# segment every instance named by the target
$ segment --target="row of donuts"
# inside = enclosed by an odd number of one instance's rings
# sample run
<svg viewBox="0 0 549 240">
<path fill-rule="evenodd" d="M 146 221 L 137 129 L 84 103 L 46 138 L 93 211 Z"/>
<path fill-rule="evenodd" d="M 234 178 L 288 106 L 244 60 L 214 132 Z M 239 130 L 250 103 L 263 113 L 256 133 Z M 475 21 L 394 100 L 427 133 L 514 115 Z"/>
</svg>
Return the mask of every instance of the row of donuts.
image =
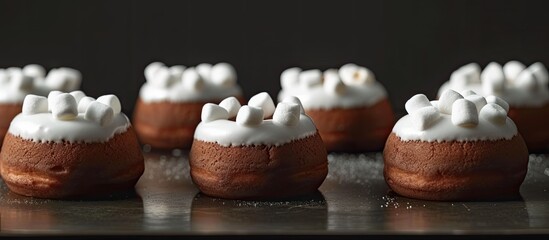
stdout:
<svg viewBox="0 0 549 240">
<path fill-rule="evenodd" d="M 317 190 L 327 174 L 327 155 L 320 126 L 315 119 L 309 116 L 305 102 L 309 101 L 317 103 L 327 98 L 355 92 L 358 97 L 348 98 L 340 103 L 327 103 L 341 107 L 334 113 L 331 108 L 318 110 L 327 118 L 345 115 L 346 106 L 353 106 L 368 87 L 377 86 L 372 73 L 365 68 L 350 64 L 339 69 L 326 71 L 290 69 L 282 74 L 282 82 L 295 92 L 284 96 L 285 87 L 279 97 L 282 101 L 276 106 L 268 94 L 261 93 L 251 98 L 247 105 L 241 106 L 241 95 L 231 96 L 214 103 L 193 103 L 199 109 L 198 126 L 184 133 L 192 135 L 190 156 L 191 176 L 201 191 L 211 196 L 240 199 L 267 199 L 292 197 Z M 515 197 L 526 173 L 527 149 L 513 121 L 507 117 L 508 103 L 496 96 L 483 97 L 472 91 L 445 90 L 437 101 L 430 101 L 423 95 L 415 95 L 405 105 L 409 114 L 397 122 L 381 140 L 385 144 L 385 179 L 393 190 L 405 196 L 435 200 L 503 199 Z M 0 172 L 10 190 L 23 195 L 50 198 L 80 197 L 115 191 L 133 186 L 143 171 L 143 158 L 132 126 L 124 114 L 120 112 L 120 101 L 113 95 L 102 96 L 95 100 L 78 91 L 69 93 L 50 92 L 48 98 L 27 94 L 21 108 L 26 109 L 11 122 L 0 156 Z M 150 101 L 142 96 L 172 97 L 173 87 L 178 85 L 185 90 L 200 91 L 196 95 L 207 96 L 206 88 L 216 92 L 226 88 L 240 90 L 235 83 L 235 71 L 227 64 L 212 66 L 208 71 L 179 68 L 180 75 L 159 63 L 149 65 L 145 72 L 154 79 L 143 86 L 138 103 L 153 104 L 149 116 L 158 116 L 159 108 L 168 108 L 173 117 L 190 106 L 188 102 Z M 303 91 L 319 94 L 313 98 L 299 96 Z M 198 84 L 183 84 L 191 74 Z M 163 81 L 157 81 L 159 72 L 169 72 Z M 344 126 L 349 121 L 344 118 L 331 124 Z M 356 126 L 372 124 L 360 118 Z M 218 69 L 217 80 L 212 81 L 213 69 Z M 382 93 L 386 100 L 386 93 L 381 85 L 377 85 Z M 102 169 L 99 174 L 89 169 Z M 134 119 L 134 126 L 138 129 L 138 121 Z M 359 110 L 368 109 L 359 104 Z M 166 135 L 177 130 L 169 129 Z M 162 121 L 162 117 L 150 122 Z"/>
</svg>

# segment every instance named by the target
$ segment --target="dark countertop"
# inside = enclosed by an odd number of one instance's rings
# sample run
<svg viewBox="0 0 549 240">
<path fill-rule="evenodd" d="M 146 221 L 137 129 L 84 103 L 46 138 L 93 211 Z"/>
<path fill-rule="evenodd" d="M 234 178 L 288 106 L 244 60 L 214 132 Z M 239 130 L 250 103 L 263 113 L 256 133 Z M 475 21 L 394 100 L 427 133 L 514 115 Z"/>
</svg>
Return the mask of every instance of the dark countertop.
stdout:
<svg viewBox="0 0 549 240">
<path fill-rule="evenodd" d="M 268 202 L 238 201 L 216 199 L 201 195 L 190 180 L 187 153 L 176 150 L 170 153 L 146 153 L 146 170 L 136 187 L 137 195 L 129 194 L 120 198 L 94 201 L 63 201 L 28 198 L 10 192 L 0 180 L 0 235 L 127 235 L 212 235 L 263 234 L 331 235 L 336 234 L 372 234 L 376 235 L 397 234 L 549 234 L 549 155 L 530 155 L 529 173 L 521 189 L 523 200 L 498 202 L 436 202 L 416 200 L 395 196 L 389 190 L 382 177 L 382 157 L 380 153 L 366 154 L 330 154 L 330 175 L 314 196 L 294 201 Z"/>
</svg>

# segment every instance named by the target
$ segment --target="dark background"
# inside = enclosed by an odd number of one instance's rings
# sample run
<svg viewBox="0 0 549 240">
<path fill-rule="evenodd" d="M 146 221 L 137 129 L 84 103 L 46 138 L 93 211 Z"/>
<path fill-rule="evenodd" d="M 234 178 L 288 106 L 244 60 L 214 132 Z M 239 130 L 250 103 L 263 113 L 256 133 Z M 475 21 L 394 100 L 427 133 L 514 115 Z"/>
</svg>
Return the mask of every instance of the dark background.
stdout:
<svg viewBox="0 0 549 240">
<path fill-rule="evenodd" d="M 236 67 L 240 84 L 248 97 L 260 91 L 267 91 L 275 97 L 279 90 L 279 75 L 284 69 L 294 66 L 325 69 L 352 62 L 368 67 L 386 87 L 395 110 L 401 115 L 406 100 L 415 93 L 425 93 L 432 98 L 442 82 L 446 81 L 452 71 L 464 64 L 475 61 L 484 66 L 491 61 L 505 62 L 516 58 L 528 65 L 538 60 L 549 65 L 549 1 L 398 1 L 392 0 L 354 1 L 127 1 L 10 1 L 0 0 L 0 67 L 21 66 L 31 63 L 39 63 L 47 68 L 69 66 L 80 70 L 84 77 L 82 88 L 91 97 L 114 92 L 121 98 L 125 112 L 130 115 L 140 87 L 144 81 L 143 68 L 152 61 L 162 61 L 169 65 L 180 64 L 189 66 L 204 62 L 216 63 L 225 60 Z"/>
</svg>

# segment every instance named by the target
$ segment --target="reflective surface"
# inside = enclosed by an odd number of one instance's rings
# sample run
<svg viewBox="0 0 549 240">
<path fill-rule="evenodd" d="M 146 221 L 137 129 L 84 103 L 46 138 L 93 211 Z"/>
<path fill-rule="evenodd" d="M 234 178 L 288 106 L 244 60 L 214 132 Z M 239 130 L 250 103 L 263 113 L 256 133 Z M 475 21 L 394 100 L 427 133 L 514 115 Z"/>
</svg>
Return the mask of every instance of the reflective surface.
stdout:
<svg viewBox="0 0 549 240">
<path fill-rule="evenodd" d="M 523 201 L 489 202 L 435 202 L 415 200 L 392 195 L 383 179 L 382 172 L 383 167 L 381 154 L 333 154 L 329 156 L 330 175 L 316 194 L 295 201 L 263 202 L 222 200 L 201 195 L 191 182 L 186 152 L 176 150 L 168 153 L 146 153 L 146 170 L 136 187 L 136 195 L 129 194 L 113 199 L 95 201 L 63 201 L 36 199 L 20 196 L 10 192 L 4 183 L 0 181 L 0 234 L 130 234 L 134 235 L 175 234 L 193 235 L 222 234 L 459 234 L 527 233 L 549 234 L 549 159 L 547 155 L 531 155 L 528 175 L 521 189 Z"/>
</svg>

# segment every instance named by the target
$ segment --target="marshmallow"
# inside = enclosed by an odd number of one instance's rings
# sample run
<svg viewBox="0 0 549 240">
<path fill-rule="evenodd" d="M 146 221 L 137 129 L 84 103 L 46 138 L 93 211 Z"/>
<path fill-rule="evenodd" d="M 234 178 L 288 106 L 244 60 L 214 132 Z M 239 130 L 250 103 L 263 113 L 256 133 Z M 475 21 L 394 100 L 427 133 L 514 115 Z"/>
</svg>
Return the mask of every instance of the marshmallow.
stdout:
<svg viewBox="0 0 549 240">
<path fill-rule="evenodd" d="M 529 70 L 531 69 L 525 69 L 524 71 L 520 72 L 514 83 L 517 88 L 526 90 L 532 92 L 538 90 L 538 82 L 534 74 Z"/>
<path fill-rule="evenodd" d="M 90 103 L 95 101 L 95 99 L 91 97 L 86 97 L 88 96 L 84 97 L 78 102 L 78 112 L 81 113 L 85 113 Z"/>
<path fill-rule="evenodd" d="M 154 77 L 157 70 L 165 66 L 163 63 L 159 62 L 153 62 L 146 66 L 144 70 L 144 74 L 146 78 L 147 81 L 151 81 Z"/>
<path fill-rule="evenodd" d="M 371 83 L 375 81 L 375 77 L 373 73 L 368 69 L 364 67 L 358 66 L 354 64 L 350 63 L 350 64 L 343 65 L 339 70 L 339 74 L 341 78 L 342 81 L 347 85 L 362 85 Z"/>
<path fill-rule="evenodd" d="M 229 114 L 227 110 L 224 108 L 218 105 L 210 103 L 206 103 L 203 107 L 202 109 L 201 116 L 201 120 L 204 122 L 209 122 L 221 119 L 227 120 L 229 118 Z"/>
<path fill-rule="evenodd" d="M 472 127 L 478 125 L 478 114 L 475 103 L 465 99 L 458 99 L 453 103 L 452 110 L 451 120 L 453 124 L 457 126 L 468 127 Z"/>
<path fill-rule="evenodd" d="M 228 118 L 234 118 L 237 114 L 241 106 L 241 105 L 237 98 L 233 97 L 229 97 L 227 98 L 226 98 L 219 103 L 219 106 L 225 109 L 228 113 Z"/>
<path fill-rule="evenodd" d="M 481 70 L 480 66 L 476 63 L 470 63 L 468 64 L 463 66 L 459 69 L 458 69 L 461 75 L 466 79 L 467 83 L 476 83 L 480 82 L 480 78 Z"/>
<path fill-rule="evenodd" d="M 29 115 L 41 113 L 47 113 L 48 111 L 48 99 L 45 97 L 30 94 L 25 97 L 25 98 L 23 102 L 22 111 L 23 115 Z"/>
<path fill-rule="evenodd" d="M 295 68 L 291 68 L 284 70 L 281 74 L 280 79 L 282 88 L 291 88 L 296 86 L 299 82 L 299 76 L 302 70 L 301 68 L 293 67 Z"/>
<path fill-rule="evenodd" d="M 92 101 L 88 106 L 85 112 L 84 117 L 89 120 L 97 123 L 103 126 L 107 125 L 111 123 L 114 117 L 114 113 L 112 108 L 109 106 L 99 102 L 95 101 Z"/>
<path fill-rule="evenodd" d="M 224 86 L 232 86 L 237 83 L 236 82 L 237 78 L 236 72 L 232 65 L 231 65 L 227 63 L 218 63 L 211 68 L 210 77 L 210 81 L 215 84 L 217 85 Z"/>
<path fill-rule="evenodd" d="M 71 94 L 67 93 L 60 93 L 60 94 L 53 96 L 50 102 L 50 98 L 48 100 L 52 113 L 54 117 L 60 120 L 70 120 L 75 119 L 78 114 L 77 105 L 75 98 Z"/>
<path fill-rule="evenodd" d="M 461 93 L 460 94 L 464 97 L 472 95 L 478 95 L 477 93 L 471 90 L 467 90 Z"/>
<path fill-rule="evenodd" d="M 327 93 L 335 94 L 336 95 L 341 95 L 345 93 L 346 87 L 344 83 L 341 80 L 337 71 L 338 70 L 331 69 L 324 72 L 324 81 L 323 85 L 324 89 Z"/>
<path fill-rule="evenodd" d="M 169 70 L 172 80 L 172 82 L 179 81 L 182 77 L 182 75 L 186 67 L 182 65 L 174 65 L 169 68 Z"/>
<path fill-rule="evenodd" d="M 77 90 L 79 91 L 73 91 L 69 93 L 75 98 L 75 99 L 77 103 L 78 104 L 82 98 L 86 97 L 85 93 L 81 91 Z"/>
<path fill-rule="evenodd" d="M 74 86 L 75 85 L 79 85 L 79 81 L 78 84 L 77 84 L 71 81 L 77 81 L 75 76 L 73 74 L 71 77 L 71 73 L 68 70 L 60 68 L 58 69 L 54 69 L 50 70 L 50 71 L 46 77 L 45 80 L 46 85 L 52 89 L 57 89 L 63 91 L 68 91 L 73 90 Z"/>
<path fill-rule="evenodd" d="M 500 106 L 507 112 L 509 111 L 509 104 L 504 100 L 503 99 L 496 96 L 490 95 L 492 96 L 488 96 L 487 95 L 486 100 L 489 105 L 491 103 L 496 104 Z"/>
<path fill-rule="evenodd" d="M 53 101 L 54 97 L 58 95 L 64 93 L 60 91 L 51 91 L 48 95 L 48 110 L 52 111 L 51 110 L 51 106 L 53 105 Z"/>
<path fill-rule="evenodd" d="M 501 65 L 494 62 L 490 62 L 486 67 L 481 74 L 482 86 L 484 93 L 489 94 L 500 93 L 504 90 L 505 78 Z"/>
<path fill-rule="evenodd" d="M 99 102 L 111 107 L 113 110 L 114 114 L 117 114 L 121 112 L 121 105 L 120 101 L 116 95 L 110 94 L 111 95 L 106 95 L 100 96 L 97 100 L 97 102 Z"/>
<path fill-rule="evenodd" d="M 300 107 L 299 105 L 295 103 L 282 102 L 277 105 L 277 106 L 275 111 L 273 115 L 273 122 L 277 124 L 288 126 L 294 126 L 298 124 L 300 119 Z"/>
<path fill-rule="evenodd" d="M 195 67 L 196 69 L 196 70 L 203 80 L 209 81 L 210 79 L 210 74 L 212 69 L 212 65 L 207 63 L 201 63 Z"/>
<path fill-rule="evenodd" d="M 10 78 L 10 85 L 13 89 L 30 90 L 32 89 L 34 85 L 33 80 L 31 77 L 26 76 L 21 72 L 23 71 L 11 71 Z"/>
<path fill-rule="evenodd" d="M 510 61 L 503 65 L 503 71 L 507 82 L 512 82 L 517 78 L 521 71 L 523 71 L 526 67 L 525 65 L 520 62 L 516 61 Z"/>
<path fill-rule="evenodd" d="M 410 114 L 415 111 L 421 108 L 425 107 L 432 106 L 432 105 L 428 99 L 424 94 L 417 94 L 412 97 L 405 103 L 405 107 L 406 111 Z"/>
<path fill-rule="evenodd" d="M 461 99 L 464 97 L 458 93 L 457 92 L 450 89 L 448 89 L 442 93 L 439 99 L 438 106 L 439 111 L 442 113 L 447 114 L 451 114 L 452 112 L 453 104 L 456 100 Z"/>
<path fill-rule="evenodd" d="M 487 103 L 486 99 L 482 96 L 478 95 L 469 95 L 465 97 L 465 99 L 474 103 L 476 107 L 477 111 L 477 112 L 481 112 L 480 111 Z"/>
<path fill-rule="evenodd" d="M 9 77 L 7 73 L 4 69 L 0 69 L 0 85 L 5 84 L 9 81 Z"/>
<path fill-rule="evenodd" d="M 173 79 L 168 68 L 166 67 L 160 67 L 155 71 L 153 76 L 152 77 L 148 82 L 152 85 L 159 88 L 167 88 L 173 83 Z"/>
<path fill-rule="evenodd" d="M 205 88 L 205 83 L 203 79 L 199 74 L 196 69 L 191 67 L 192 68 L 187 68 L 183 73 L 181 78 L 182 82 L 183 88 L 192 91 L 199 91 Z"/>
<path fill-rule="evenodd" d="M 543 87 L 547 87 L 547 86 L 549 83 L 549 74 L 543 63 L 539 62 L 537 62 L 528 67 L 528 68 L 534 75 L 541 85 Z"/>
<path fill-rule="evenodd" d="M 419 130 L 424 130 L 428 128 L 439 119 L 440 115 L 439 111 L 433 106 L 428 106 L 416 110 L 409 114 L 412 124 Z"/>
<path fill-rule="evenodd" d="M 250 99 L 248 103 L 249 106 L 254 107 L 261 108 L 263 111 L 263 118 L 271 117 L 275 110 L 275 106 L 273 101 L 269 95 L 268 93 L 264 92 L 257 94 L 251 98 Z"/>
<path fill-rule="evenodd" d="M 310 70 L 302 71 L 299 75 L 299 79 L 300 85 L 301 85 L 307 88 L 317 85 L 321 84 L 322 80 L 322 72 L 317 69 L 314 69 Z"/>
<path fill-rule="evenodd" d="M 45 78 L 46 74 L 46 70 L 41 65 L 35 64 L 30 64 L 28 65 L 24 66 L 22 70 L 24 75 L 32 78 L 36 78 L 41 79 Z"/>
<path fill-rule="evenodd" d="M 430 101 L 430 104 L 436 108 L 438 109 L 439 103 L 439 101 L 437 100 L 434 100 Z"/>
<path fill-rule="evenodd" d="M 282 101 L 282 102 L 295 103 L 299 105 L 300 107 L 300 114 L 304 114 L 305 112 L 303 106 L 301 102 L 298 97 L 293 96 L 289 96 L 285 98 Z"/>
<path fill-rule="evenodd" d="M 245 105 L 240 108 L 236 117 L 236 121 L 239 125 L 248 126 L 258 125 L 262 123 L 264 114 L 263 109 L 257 107 L 249 106 Z"/>
<path fill-rule="evenodd" d="M 58 70 L 62 72 L 65 76 L 67 82 L 64 90 L 68 92 L 76 90 L 80 88 L 80 86 L 82 78 L 81 72 L 75 69 L 66 67 L 62 67 L 58 69 Z"/>
<path fill-rule="evenodd" d="M 499 105 L 491 103 L 488 104 L 482 108 L 479 114 L 480 117 L 489 121 L 493 123 L 501 125 L 506 123 L 507 116 L 507 112 Z"/>
</svg>

